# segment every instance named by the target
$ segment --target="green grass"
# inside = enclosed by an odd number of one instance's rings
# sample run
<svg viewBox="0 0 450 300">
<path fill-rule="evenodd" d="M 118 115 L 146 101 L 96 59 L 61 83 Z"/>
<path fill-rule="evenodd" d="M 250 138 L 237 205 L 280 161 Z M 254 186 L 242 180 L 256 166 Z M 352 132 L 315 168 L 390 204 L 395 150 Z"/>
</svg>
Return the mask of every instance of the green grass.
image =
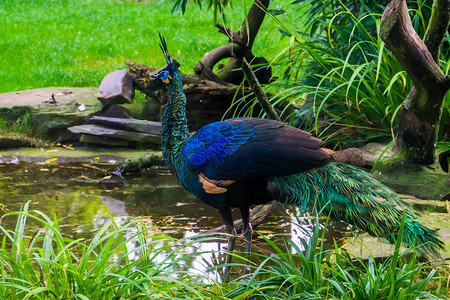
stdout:
<svg viewBox="0 0 450 300">
<path fill-rule="evenodd" d="M 193 73 L 192 69 L 205 53 L 227 42 L 227 38 L 218 32 L 214 25 L 214 13 L 193 3 L 189 4 L 185 15 L 171 15 L 172 2 L 168 0 L 158 5 L 159 1 L 102 0 L 0 0 L 0 79 L 0 92 L 6 92 L 53 86 L 98 86 L 106 74 L 117 69 L 125 69 L 125 60 L 131 60 L 160 68 L 165 65 L 159 46 L 158 31 L 165 36 L 171 53 L 181 64 L 181 72 Z M 267 18 L 262 27 L 254 46 L 254 54 L 266 56 L 270 60 L 288 41 L 281 38 L 273 21 Z M 245 15 L 244 2 L 236 1 L 232 10 L 227 10 L 227 26 L 238 32 Z M 283 0 L 282 5 L 286 6 L 291 1 Z M 247 1 L 247 11 L 252 2 Z"/>
</svg>

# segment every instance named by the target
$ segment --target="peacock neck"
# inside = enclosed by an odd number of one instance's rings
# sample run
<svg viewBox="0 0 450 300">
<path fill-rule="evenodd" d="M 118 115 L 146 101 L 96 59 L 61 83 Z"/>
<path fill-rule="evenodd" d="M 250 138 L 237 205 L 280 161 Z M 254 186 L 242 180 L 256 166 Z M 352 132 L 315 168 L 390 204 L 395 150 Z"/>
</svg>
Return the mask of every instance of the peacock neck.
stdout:
<svg viewBox="0 0 450 300">
<path fill-rule="evenodd" d="M 162 126 L 162 135 L 161 137 L 162 151 L 164 158 L 169 161 L 173 160 L 176 156 L 180 155 L 181 146 L 189 137 L 189 133 L 187 125 L 186 112 L 186 98 L 183 89 L 180 73 L 176 70 L 172 80 L 168 85 L 169 94 L 167 104 L 164 112 Z"/>
</svg>

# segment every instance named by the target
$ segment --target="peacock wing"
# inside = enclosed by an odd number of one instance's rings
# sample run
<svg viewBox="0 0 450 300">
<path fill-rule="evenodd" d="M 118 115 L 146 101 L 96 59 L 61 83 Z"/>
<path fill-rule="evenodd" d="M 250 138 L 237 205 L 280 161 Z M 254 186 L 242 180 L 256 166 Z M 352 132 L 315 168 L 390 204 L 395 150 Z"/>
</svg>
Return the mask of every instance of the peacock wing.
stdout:
<svg viewBox="0 0 450 300">
<path fill-rule="evenodd" d="M 218 180 L 247 180 L 258 178 L 292 174 L 302 172 L 326 164 L 330 158 L 329 153 L 321 148 L 322 141 L 314 137 L 309 133 L 273 120 L 253 118 L 236 118 L 228 120 L 209 124 L 203 127 L 188 140 L 183 149 L 183 153 L 192 169 L 204 174 L 208 178 Z"/>
</svg>

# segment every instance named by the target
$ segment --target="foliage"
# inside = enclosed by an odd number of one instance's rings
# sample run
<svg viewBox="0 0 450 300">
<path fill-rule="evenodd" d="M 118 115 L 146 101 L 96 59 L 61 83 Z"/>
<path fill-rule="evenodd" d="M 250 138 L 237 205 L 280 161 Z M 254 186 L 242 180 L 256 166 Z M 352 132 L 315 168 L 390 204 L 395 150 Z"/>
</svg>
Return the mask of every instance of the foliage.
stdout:
<svg viewBox="0 0 450 300">
<path fill-rule="evenodd" d="M 299 123 L 308 130 L 313 130 L 319 135 L 336 145 L 343 143 L 375 141 L 386 141 L 393 138 L 397 122 L 396 115 L 402 103 L 411 87 L 411 83 L 403 69 L 392 54 L 385 47 L 379 36 L 380 13 L 385 9 L 381 4 L 361 1 L 340 2 L 326 9 L 322 6 L 330 1 L 314 1 L 308 12 L 306 22 L 308 26 L 309 37 L 306 42 L 296 42 L 291 52 L 283 58 L 289 61 L 289 68 L 285 70 L 282 80 L 272 88 L 276 91 L 290 85 L 289 92 L 281 92 L 281 97 L 291 97 L 298 101 L 308 95 L 306 103 L 294 118 L 294 123 Z M 420 2 L 412 12 L 413 23 L 418 31 L 423 33 L 431 9 L 426 5 Z M 311 55 L 305 59 L 304 54 L 306 50 Z M 447 61 L 442 61 L 446 71 Z"/>
<path fill-rule="evenodd" d="M 298 106 L 304 104 L 290 119 L 292 125 L 299 126 L 306 130 L 311 131 L 336 147 L 349 143 L 374 141 L 387 142 L 395 136 L 397 121 L 396 117 L 401 104 L 412 86 L 406 73 L 393 55 L 385 48 L 384 43 L 379 37 L 380 18 L 385 6 L 389 1 L 374 1 L 298 0 L 293 2 L 299 18 L 294 20 L 278 18 L 280 32 L 290 40 L 290 47 L 285 48 L 279 55 L 274 65 L 278 67 L 280 79 L 267 87 L 267 91 L 275 95 L 271 102 L 275 104 L 282 101 L 290 101 Z M 423 36 L 431 10 L 431 0 L 408 2 L 415 29 Z M 449 120 L 448 106 L 450 97 L 447 96 L 440 128 L 440 142 L 447 141 L 443 124 Z M 448 49 L 444 48 L 441 60 L 442 69 L 447 72 L 450 65 L 446 57 Z M 254 103 L 249 103 L 246 110 L 239 113 L 251 114 Z M 295 28 L 293 22 L 305 25 Z"/>
<path fill-rule="evenodd" d="M 195 0 L 196 4 L 197 3 L 201 8 L 204 3 L 209 9 L 213 8 L 215 17 L 219 14 L 222 16 L 224 15 L 224 11 L 227 7 L 232 5 L 232 1 L 230 0 Z M 187 0 L 172 0 L 172 13 L 179 13 L 180 11 L 184 14 L 186 10 L 187 5 L 189 1 Z"/>
<path fill-rule="evenodd" d="M 24 134 L 31 134 L 32 130 L 32 126 L 30 118 L 30 113 L 28 108 L 24 107 L 14 107 L 10 109 L 9 108 L 7 113 L 1 113 L 0 122 L 0 132 Z"/>
</svg>

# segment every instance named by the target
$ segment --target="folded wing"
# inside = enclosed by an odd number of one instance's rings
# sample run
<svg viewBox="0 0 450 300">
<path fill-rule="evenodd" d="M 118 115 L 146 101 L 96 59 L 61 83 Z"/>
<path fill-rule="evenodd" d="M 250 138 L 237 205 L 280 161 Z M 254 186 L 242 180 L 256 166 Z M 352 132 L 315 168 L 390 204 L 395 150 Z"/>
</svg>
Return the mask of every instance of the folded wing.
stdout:
<svg viewBox="0 0 450 300">
<path fill-rule="evenodd" d="M 329 153 L 321 148 L 322 141 L 314 137 L 309 133 L 273 120 L 250 118 L 236 118 L 224 121 L 212 123 L 203 127 L 188 140 L 183 149 L 183 153 L 192 169 L 202 173 L 209 178 L 219 180 L 250 180 L 255 178 L 288 175 L 305 171 L 328 163 L 330 159 Z"/>
</svg>

